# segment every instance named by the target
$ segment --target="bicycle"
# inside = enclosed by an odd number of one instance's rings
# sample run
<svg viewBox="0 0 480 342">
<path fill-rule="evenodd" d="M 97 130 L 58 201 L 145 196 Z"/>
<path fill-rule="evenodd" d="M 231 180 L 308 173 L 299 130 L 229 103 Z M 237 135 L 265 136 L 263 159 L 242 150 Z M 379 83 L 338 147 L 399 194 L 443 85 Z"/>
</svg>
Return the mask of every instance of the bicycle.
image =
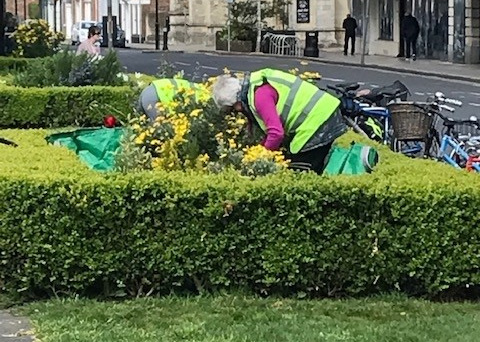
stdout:
<svg viewBox="0 0 480 342">
<path fill-rule="evenodd" d="M 449 106 L 445 103 L 461 106 L 463 102 L 453 99 L 446 98 L 444 94 L 440 92 L 436 92 L 433 97 L 428 98 L 426 102 L 404 102 L 394 103 L 388 106 L 391 112 L 392 117 L 393 135 L 391 148 L 395 152 L 401 152 L 411 157 L 437 158 L 438 153 L 440 149 L 440 140 L 436 129 L 437 123 L 437 115 L 441 110 L 456 111 L 453 107 Z M 412 146 L 413 144 L 414 148 L 408 148 Z"/>
<path fill-rule="evenodd" d="M 457 120 L 443 116 L 439 113 L 435 113 L 443 120 L 445 131 L 440 141 L 439 134 L 435 139 L 439 141 L 440 145 L 438 159 L 446 162 L 456 168 L 465 168 L 470 171 L 480 172 L 480 135 L 474 136 L 470 134 L 462 134 L 454 128 L 457 126 L 469 126 L 473 127 L 477 130 L 480 130 L 480 124 L 475 116 L 465 120 Z"/>
<path fill-rule="evenodd" d="M 333 90 L 336 94 L 340 95 L 341 105 L 341 111 L 344 118 L 348 125 L 352 127 L 354 131 L 368 138 L 379 142 L 388 145 L 392 136 L 391 127 L 391 117 L 388 108 L 378 104 L 393 102 L 406 98 L 410 93 L 406 87 L 400 81 L 396 81 L 393 85 L 375 89 L 367 93 L 363 91 L 357 92 L 360 86 L 358 83 L 351 83 L 332 85 L 327 85 L 328 89 Z"/>
</svg>

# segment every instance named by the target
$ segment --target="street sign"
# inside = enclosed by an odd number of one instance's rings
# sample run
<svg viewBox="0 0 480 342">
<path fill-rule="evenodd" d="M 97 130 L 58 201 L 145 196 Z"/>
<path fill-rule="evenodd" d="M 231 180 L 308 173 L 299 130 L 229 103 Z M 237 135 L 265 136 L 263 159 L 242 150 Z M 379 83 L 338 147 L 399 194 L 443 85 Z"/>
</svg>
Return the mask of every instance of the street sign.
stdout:
<svg viewBox="0 0 480 342">
<path fill-rule="evenodd" d="M 297 3 L 297 23 L 309 23 L 310 21 L 310 0 L 298 0 Z"/>
</svg>

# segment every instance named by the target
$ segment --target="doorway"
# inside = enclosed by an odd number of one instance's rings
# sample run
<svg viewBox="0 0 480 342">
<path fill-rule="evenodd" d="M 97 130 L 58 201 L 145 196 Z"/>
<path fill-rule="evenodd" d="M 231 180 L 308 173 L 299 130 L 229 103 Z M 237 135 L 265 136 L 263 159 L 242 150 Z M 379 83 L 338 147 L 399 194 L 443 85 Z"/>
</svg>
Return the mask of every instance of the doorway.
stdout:
<svg viewBox="0 0 480 342">
<path fill-rule="evenodd" d="M 417 42 L 417 55 L 422 58 L 448 60 L 448 0 L 400 0 L 399 5 L 400 23 L 401 23 L 405 12 L 410 11 L 416 18 L 420 27 L 420 33 Z M 399 49 L 400 55 L 403 55 L 404 49 L 404 43 L 402 38 L 400 38 L 400 47 Z"/>
</svg>

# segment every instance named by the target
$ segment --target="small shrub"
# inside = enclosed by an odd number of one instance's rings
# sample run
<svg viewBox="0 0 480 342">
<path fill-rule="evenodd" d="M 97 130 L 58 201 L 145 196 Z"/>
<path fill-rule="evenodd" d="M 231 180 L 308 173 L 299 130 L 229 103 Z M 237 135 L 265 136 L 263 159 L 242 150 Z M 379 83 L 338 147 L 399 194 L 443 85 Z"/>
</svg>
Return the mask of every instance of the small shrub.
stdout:
<svg viewBox="0 0 480 342">
<path fill-rule="evenodd" d="M 43 57 L 53 55 L 58 50 L 60 43 L 64 40 L 64 36 L 62 32 L 55 32 L 51 30 L 48 24 L 45 20 L 40 19 L 36 20 L 33 20 L 25 24 L 19 25 L 13 35 L 16 43 L 16 47 L 14 51 L 14 55 L 17 56 L 30 58 Z"/>
<path fill-rule="evenodd" d="M 61 86 L 82 86 L 91 85 L 114 86 L 124 85 L 129 81 L 123 77 L 121 64 L 115 51 L 109 50 L 105 57 L 101 58 L 84 54 L 77 55 L 73 52 L 66 49 L 57 53 L 52 56 L 32 61 L 21 71 L 15 72 L 14 84 L 19 86 L 28 87 Z"/>
<path fill-rule="evenodd" d="M 35 60 L 35 59 L 20 58 L 0 56 L 0 75 L 11 73 L 11 72 L 16 70 L 20 71 L 24 69 L 28 64 L 29 63 Z"/>
</svg>

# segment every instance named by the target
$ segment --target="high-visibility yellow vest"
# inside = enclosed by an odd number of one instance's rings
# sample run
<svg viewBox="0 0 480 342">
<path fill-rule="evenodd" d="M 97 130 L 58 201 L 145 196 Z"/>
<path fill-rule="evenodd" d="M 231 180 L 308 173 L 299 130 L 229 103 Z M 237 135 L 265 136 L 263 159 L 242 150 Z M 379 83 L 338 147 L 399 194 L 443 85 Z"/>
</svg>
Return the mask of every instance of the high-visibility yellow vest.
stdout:
<svg viewBox="0 0 480 342">
<path fill-rule="evenodd" d="M 152 84 L 155 88 L 160 102 L 168 102 L 172 101 L 174 97 L 177 93 L 179 89 L 194 89 L 196 98 L 198 100 L 200 93 L 206 91 L 201 88 L 199 84 L 182 79 L 169 78 L 165 78 L 153 81 Z"/>
<path fill-rule="evenodd" d="M 255 107 L 254 95 L 256 88 L 262 85 L 266 82 L 272 86 L 277 92 L 279 96 L 276 108 L 282 122 L 286 136 L 290 143 L 288 147 L 289 151 L 293 154 L 300 152 L 305 145 L 315 134 L 324 123 L 335 113 L 340 104 L 340 100 L 334 96 L 320 89 L 314 85 L 294 75 L 281 71 L 267 68 L 251 73 L 250 77 L 247 97 L 248 101 L 248 105 L 260 127 L 263 131 L 267 131 L 265 125 L 258 113 Z"/>
</svg>

